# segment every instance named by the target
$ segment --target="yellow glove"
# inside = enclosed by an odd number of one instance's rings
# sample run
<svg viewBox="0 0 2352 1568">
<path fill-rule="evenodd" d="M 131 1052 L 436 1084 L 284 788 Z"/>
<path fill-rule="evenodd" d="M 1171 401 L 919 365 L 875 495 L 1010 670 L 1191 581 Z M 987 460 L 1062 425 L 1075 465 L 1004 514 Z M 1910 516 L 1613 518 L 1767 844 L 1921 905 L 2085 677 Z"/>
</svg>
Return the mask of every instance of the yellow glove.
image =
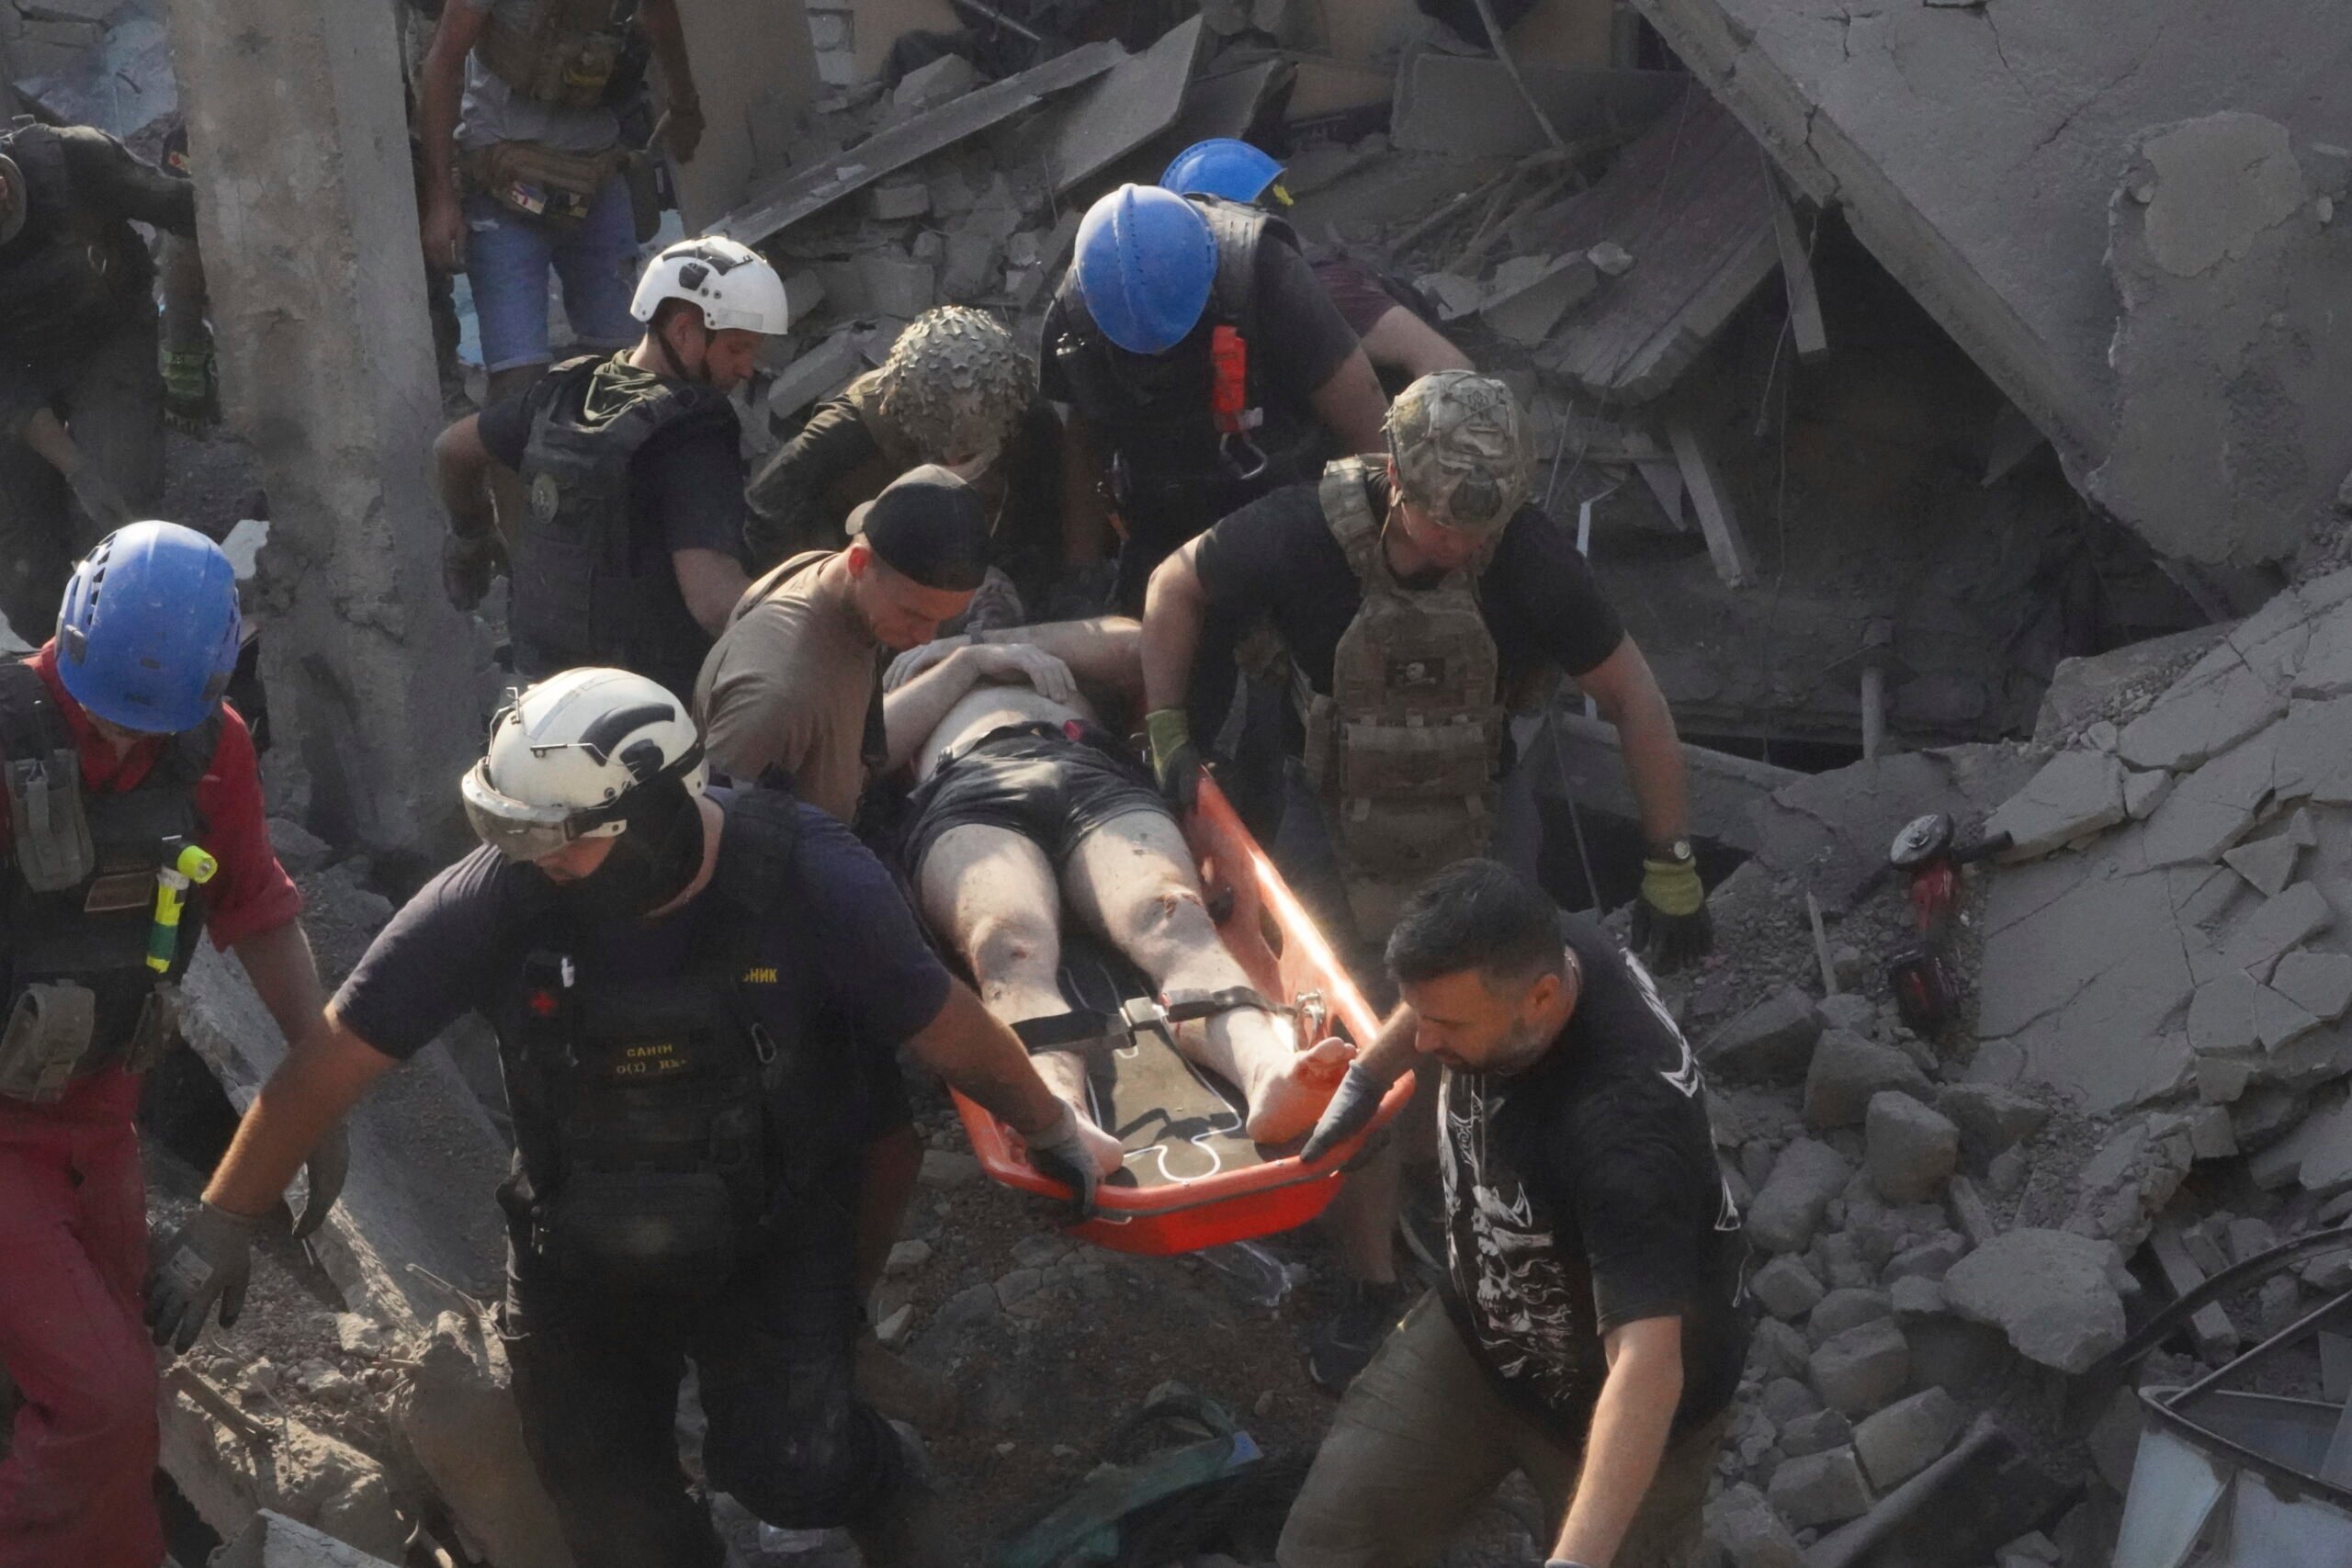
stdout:
<svg viewBox="0 0 2352 1568">
<path fill-rule="evenodd" d="M 1634 948 L 1661 967 L 1672 968 L 1706 952 L 1713 942 L 1712 919 L 1705 904 L 1705 889 L 1687 844 L 1677 844 L 1679 853 L 1645 856 L 1640 895 L 1633 911 L 1632 938 Z"/>
<path fill-rule="evenodd" d="M 1189 813 L 1194 806 L 1204 765 L 1191 737 L 1188 713 L 1183 708 L 1171 706 L 1154 710 L 1145 717 L 1155 778 L 1163 793 L 1180 812 Z"/>
</svg>

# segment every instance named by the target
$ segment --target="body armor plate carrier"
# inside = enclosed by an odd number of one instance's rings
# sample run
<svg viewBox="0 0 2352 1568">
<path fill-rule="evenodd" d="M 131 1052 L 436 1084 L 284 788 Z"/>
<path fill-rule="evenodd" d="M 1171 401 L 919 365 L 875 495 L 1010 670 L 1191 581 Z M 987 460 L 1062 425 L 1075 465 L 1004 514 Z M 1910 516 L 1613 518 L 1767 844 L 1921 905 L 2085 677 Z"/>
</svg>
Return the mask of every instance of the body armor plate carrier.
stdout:
<svg viewBox="0 0 2352 1568">
<path fill-rule="evenodd" d="M 735 431 L 737 415 L 724 395 L 703 384 L 645 376 L 637 387 L 613 388 L 598 376 L 613 360 L 599 356 L 573 360 L 554 369 L 532 393 L 534 412 L 520 474 L 530 498 L 513 560 L 511 620 L 519 671 L 531 680 L 585 664 L 629 669 L 688 697 L 710 640 L 684 608 L 670 554 L 652 528 L 639 529 L 632 462 L 649 440 L 702 420 Z"/>
<path fill-rule="evenodd" d="M 492 14 L 474 51 L 484 66 L 527 99 L 565 107 L 590 108 L 613 103 L 616 83 L 628 76 L 636 0 L 537 0 L 526 22 L 514 26 Z"/>
<path fill-rule="evenodd" d="M 1256 258 L 1265 243 L 1295 243 L 1287 224 L 1253 208 L 1197 196 L 1191 197 L 1206 220 L 1219 250 L 1216 272 L 1204 318 L 1177 346 L 1159 355 L 1138 355 L 1119 349 L 1093 326 L 1075 291 L 1065 298 L 1069 328 L 1047 346 L 1061 367 L 1079 412 L 1102 434 L 1114 458 L 1114 502 L 1132 526 L 1148 527 L 1166 513 L 1198 517 L 1203 526 L 1272 490 L 1312 478 L 1323 445 L 1320 428 L 1312 419 L 1269 398 L 1268 355 L 1261 340 Z M 1248 349 L 1247 407 L 1262 416 L 1251 430 L 1251 441 L 1266 459 L 1263 471 L 1242 480 L 1226 465 L 1212 412 L 1216 374 L 1210 345 L 1217 326 L 1235 328 Z"/>
<path fill-rule="evenodd" d="M 0 750 L 6 757 L 12 836 L 6 868 L 4 950 L 7 965 L 5 1032 L 0 1032 L 0 1096 L 41 1102 L 56 1100 L 74 1078 L 117 1063 L 143 1071 L 176 1039 L 174 988 L 195 952 L 203 923 L 200 903 L 182 917 L 170 963 L 160 972 L 147 962 L 160 870 L 205 830 L 196 805 L 196 787 L 211 762 L 221 723 L 217 714 L 196 729 L 169 739 L 141 784 L 124 793 L 82 790 L 74 739 L 42 678 L 28 664 L 0 663 Z"/>
<path fill-rule="evenodd" d="M 698 931 L 711 934 L 683 973 L 626 983 L 594 972 L 557 924 L 529 956 L 497 1014 L 502 1059 L 514 1105 L 521 1169 L 504 1199 L 533 1256 L 566 1280 L 611 1291 L 705 1295 L 718 1289 L 759 1248 L 839 1232 L 845 1221 L 824 1172 L 842 1168 L 829 1093 L 801 1037 L 778 1038 L 750 1008 L 741 989 L 757 936 L 796 852 L 797 805 L 783 794 L 746 790 L 731 801 L 713 882 L 698 897 L 719 907 L 698 910 Z"/>
<path fill-rule="evenodd" d="M 1492 830 L 1497 768 L 1504 719 L 1498 699 L 1498 652 L 1479 607 L 1474 574 L 1457 570 L 1430 589 L 1406 590 L 1389 569 L 1367 495 L 1368 465 L 1360 457 L 1330 463 L 1318 486 L 1323 516 L 1362 583 L 1363 602 L 1335 650 L 1331 694 L 1315 694 L 1295 671 L 1295 683 L 1306 729 L 1305 765 L 1327 808 L 1336 849 L 1360 931 L 1369 939 L 1385 932 L 1402 897 L 1430 874 L 1453 861 L 1484 852 Z"/>
<path fill-rule="evenodd" d="M 0 137 L 0 150 L 15 161 L 25 176 L 28 216 L 23 231 L 0 253 L 0 339 L 19 354 L 44 355 L 84 353 L 114 331 L 134 300 L 142 307 L 153 271 L 129 226 L 103 217 L 77 194 L 61 138 L 49 127 L 31 123 Z"/>
</svg>

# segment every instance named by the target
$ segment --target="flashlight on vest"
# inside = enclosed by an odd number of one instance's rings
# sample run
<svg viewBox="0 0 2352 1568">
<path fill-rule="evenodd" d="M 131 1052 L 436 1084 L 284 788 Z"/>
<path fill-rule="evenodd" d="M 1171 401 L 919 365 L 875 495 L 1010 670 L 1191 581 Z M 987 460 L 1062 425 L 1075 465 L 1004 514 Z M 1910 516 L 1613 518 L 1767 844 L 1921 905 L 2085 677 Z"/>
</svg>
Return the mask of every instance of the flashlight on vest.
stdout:
<svg viewBox="0 0 2352 1568">
<path fill-rule="evenodd" d="M 176 954 L 179 927 L 190 886 L 209 883 L 219 871 L 217 860 L 198 845 L 186 844 L 176 839 L 165 840 L 166 853 L 172 856 L 159 871 L 155 910 L 148 939 L 146 964 L 157 973 L 168 972 Z"/>
</svg>

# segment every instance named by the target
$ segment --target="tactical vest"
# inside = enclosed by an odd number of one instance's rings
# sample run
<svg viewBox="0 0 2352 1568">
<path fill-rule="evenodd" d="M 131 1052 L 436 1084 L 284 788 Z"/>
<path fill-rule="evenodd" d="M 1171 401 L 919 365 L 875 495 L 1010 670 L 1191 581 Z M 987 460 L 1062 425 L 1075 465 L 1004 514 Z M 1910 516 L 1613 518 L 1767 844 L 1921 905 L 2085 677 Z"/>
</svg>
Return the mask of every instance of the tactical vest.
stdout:
<svg viewBox="0 0 2352 1568">
<path fill-rule="evenodd" d="M 0 136 L 0 149 L 15 161 L 25 178 L 28 218 L 18 238 L 0 250 L 0 343 L 16 351 L 38 354 L 88 348 L 93 340 L 118 324 L 125 299 L 144 294 L 151 269 L 127 225 L 101 215 L 79 193 L 67 165 L 63 142 L 54 130 L 36 123 Z"/>
<path fill-rule="evenodd" d="M 219 743 L 220 717 L 167 740 L 143 780 L 129 792 L 93 791 L 81 787 L 76 741 L 43 681 L 30 666 L 13 661 L 0 666 L 0 754 L 6 754 L 12 834 L 6 863 L 5 920 L 0 938 L 7 966 L 6 1025 L 0 1035 L 0 1095 L 43 1103 L 62 1095 L 72 1079 L 117 1063 L 144 1071 L 176 1040 L 173 989 L 192 958 L 203 924 L 200 905 L 189 902 L 162 970 L 149 964 L 149 942 L 156 925 L 158 872 L 205 833 L 195 794 Z"/>
<path fill-rule="evenodd" d="M 688 699 L 710 639 L 685 607 L 669 551 L 650 525 L 640 540 L 634 503 L 633 459 L 650 440 L 703 421 L 734 433 L 737 416 L 725 396 L 705 385 L 665 378 L 636 396 L 611 395 L 593 409 L 588 399 L 603 357 L 585 357 L 557 367 L 529 395 L 537 401 L 520 472 L 530 502 L 514 544 L 510 618 L 519 672 L 533 680 L 583 664 L 616 666 L 645 675 Z"/>
<path fill-rule="evenodd" d="M 1217 269 L 1204 320 L 1180 344 L 1160 355 L 1142 355 L 1121 350 L 1098 330 L 1075 288 L 1061 297 L 1067 322 L 1050 345 L 1077 408 L 1109 446 L 1114 473 L 1112 498 L 1132 532 L 1169 550 L 1240 505 L 1277 488 L 1313 478 L 1322 453 L 1322 434 L 1310 409 L 1290 407 L 1273 393 L 1257 299 L 1257 256 L 1271 231 L 1277 243 L 1296 244 L 1287 223 L 1250 207 L 1193 195 L 1218 246 Z M 1217 326 L 1232 326 L 1249 345 L 1247 407 L 1263 413 L 1250 439 L 1266 459 L 1263 471 L 1245 480 L 1221 458 L 1219 438 L 1212 421 L 1213 334 Z"/>
<path fill-rule="evenodd" d="M 532 1256 L 571 1281 L 618 1291 L 701 1295 L 716 1289 L 763 1246 L 813 1234 L 839 1234 L 842 1202 L 825 1173 L 844 1168 L 841 1142 L 825 1110 L 841 1102 L 839 1085 L 826 1085 L 801 1036 L 777 1037 L 751 1009 L 740 988 L 797 849 L 797 803 L 777 792 L 742 791 L 729 801 L 714 878 L 695 900 L 697 930 L 710 934 L 683 973 L 628 982 L 600 974 L 560 919 L 546 927 L 492 1015 L 515 1122 L 521 1172 L 503 1198 Z"/>
<path fill-rule="evenodd" d="M 492 14 L 474 49 L 485 67 L 526 98 L 563 107 L 591 108 L 612 103 L 616 85 L 627 73 L 637 0 L 537 0 L 528 20 L 518 27 Z"/>
<path fill-rule="evenodd" d="M 1365 490 L 1370 468 L 1361 457 L 1329 464 L 1318 487 L 1322 514 L 1363 586 L 1362 604 L 1335 649 L 1331 694 L 1314 694 L 1295 669 L 1293 681 L 1306 726 L 1305 766 L 1324 801 L 1359 932 L 1369 940 L 1385 931 L 1402 897 L 1433 872 L 1459 859 L 1483 853 L 1491 834 L 1504 713 L 1498 700 L 1498 654 L 1479 606 L 1475 576 L 1468 570 L 1452 571 L 1431 589 L 1406 589 L 1389 568 Z"/>
</svg>

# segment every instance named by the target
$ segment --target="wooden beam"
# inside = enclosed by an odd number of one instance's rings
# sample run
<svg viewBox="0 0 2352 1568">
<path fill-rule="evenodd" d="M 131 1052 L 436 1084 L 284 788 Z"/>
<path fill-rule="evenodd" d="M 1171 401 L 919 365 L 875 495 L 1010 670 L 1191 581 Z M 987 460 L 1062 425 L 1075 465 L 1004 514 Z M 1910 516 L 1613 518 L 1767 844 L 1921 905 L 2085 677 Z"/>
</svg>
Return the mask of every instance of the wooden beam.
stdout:
<svg viewBox="0 0 2352 1568">
<path fill-rule="evenodd" d="M 1770 191 L 1774 233 L 1787 299 L 1792 336 L 1800 358 L 1809 360 L 1826 354 L 1829 346 L 1820 308 L 1808 243 L 1784 191 L 1768 169 L 1767 182 Z"/>
<path fill-rule="evenodd" d="M 1668 423 L 1668 435 L 1718 576 L 1727 586 L 1741 587 L 1755 576 L 1752 555 L 1730 505 L 1728 495 L 1695 430 L 1686 423 L 1676 419 Z"/>
</svg>

